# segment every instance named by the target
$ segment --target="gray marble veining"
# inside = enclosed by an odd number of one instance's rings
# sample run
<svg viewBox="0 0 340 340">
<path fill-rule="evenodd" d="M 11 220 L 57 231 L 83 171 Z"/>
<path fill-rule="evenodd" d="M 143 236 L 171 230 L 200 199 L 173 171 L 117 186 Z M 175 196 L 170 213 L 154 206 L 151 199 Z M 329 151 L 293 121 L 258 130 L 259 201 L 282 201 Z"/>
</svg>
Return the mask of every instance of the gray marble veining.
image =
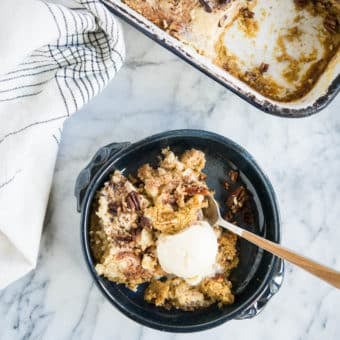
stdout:
<svg viewBox="0 0 340 340">
<path fill-rule="evenodd" d="M 277 194 L 281 212 L 284 244 L 327 265 L 340 269 L 339 245 L 340 241 L 339 215 L 340 207 L 340 96 L 322 112 L 312 117 L 299 120 L 280 119 L 260 112 L 128 26 L 124 25 L 128 50 L 128 58 L 125 66 L 104 92 L 66 122 L 60 145 L 54 180 L 42 239 L 38 268 L 0 293 L 0 339 L 90 339 L 139 340 L 239 339 L 284 340 L 334 340 L 340 338 L 339 312 L 340 308 L 339 292 L 291 265 L 287 265 L 286 280 L 279 293 L 258 317 L 245 321 L 233 321 L 211 330 L 194 334 L 176 334 L 162 333 L 143 327 L 128 319 L 106 302 L 93 284 L 82 257 L 79 239 L 79 218 L 73 193 L 75 177 L 99 147 L 114 141 L 135 141 L 154 133 L 177 128 L 202 128 L 225 135 L 247 148 L 254 156 L 271 180 Z"/>
</svg>

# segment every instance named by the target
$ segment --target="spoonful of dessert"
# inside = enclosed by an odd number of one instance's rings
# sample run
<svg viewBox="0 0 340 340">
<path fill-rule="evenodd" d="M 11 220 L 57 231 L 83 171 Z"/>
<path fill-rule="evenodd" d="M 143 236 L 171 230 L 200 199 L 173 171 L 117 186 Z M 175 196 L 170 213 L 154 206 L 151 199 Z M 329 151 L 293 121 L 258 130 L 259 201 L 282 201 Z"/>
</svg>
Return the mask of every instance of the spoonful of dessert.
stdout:
<svg viewBox="0 0 340 340">
<path fill-rule="evenodd" d="M 294 252 L 278 244 L 268 240 L 233 224 L 224 220 L 221 216 L 218 204 L 212 196 L 208 196 L 208 207 L 203 210 L 203 213 L 206 219 L 212 226 L 217 224 L 218 225 L 245 239 L 255 245 L 273 254 L 298 266 L 340 290 L 340 272 L 334 270 L 318 263 Z"/>
</svg>

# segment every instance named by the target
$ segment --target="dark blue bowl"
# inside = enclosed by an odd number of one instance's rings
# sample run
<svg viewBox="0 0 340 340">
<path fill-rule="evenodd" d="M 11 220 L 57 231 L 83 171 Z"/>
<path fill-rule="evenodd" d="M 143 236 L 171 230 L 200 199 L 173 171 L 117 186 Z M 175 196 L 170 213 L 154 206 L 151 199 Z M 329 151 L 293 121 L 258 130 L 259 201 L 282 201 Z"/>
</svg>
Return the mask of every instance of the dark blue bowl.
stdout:
<svg viewBox="0 0 340 340">
<path fill-rule="evenodd" d="M 269 300 L 278 290 L 282 284 L 284 268 L 283 261 L 243 240 L 239 240 L 238 245 L 240 252 L 240 262 L 238 266 L 233 272 L 231 278 L 235 295 L 235 303 L 221 309 L 214 305 L 207 309 L 188 312 L 159 308 L 145 302 L 143 298 L 143 287 L 139 288 L 137 292 L 133 292 L 126 288 L 97 275 L 89 244 L 89 227 L 92 203 L 96 192 L 103 184 L 114 170 L 118 169 L 126 173 L 135 173 L 139 166 L 147 162 L 154 163 L 162 148 L 169 147 L 178 154 L 190 148 L 196 148 L 201 150 L 205 153 L 207 160 L 205 171 L 208 176 L 208 186 L 216 191 L 216 199 L 222 203 L 223 195 L 221 182 L 231 168 L 237 168 L 240 172 L 241 180 L 245 182 L 252 194 L 256 204 L 257 216 L 257 223 L 248 229 L 272 241 L 279 243 L 280 239 L 280 226 L 278 209 L 274 191 L 269 181 L 252 157 L 247 151 L 232 141 L 222 136 L 205 131 L 197 130 L 177 130 L 162 133 L 152 136 L 136 143 L 114 143 L 100 149 L 95 155 L 87 167 L 80 172 L 76 184 L 75 193 L 78 203 L 78 210 L 81 214 L 81 238 L 85 259 L 89 269 L 98 287 L 109 301 L 128 317 L 142 324 L 156 329 L 175 332 L 190 332 L 204 330 L 218 325 L 232 319 L 247 319 L 255 316 L 262 310 Z"/>
</svg>

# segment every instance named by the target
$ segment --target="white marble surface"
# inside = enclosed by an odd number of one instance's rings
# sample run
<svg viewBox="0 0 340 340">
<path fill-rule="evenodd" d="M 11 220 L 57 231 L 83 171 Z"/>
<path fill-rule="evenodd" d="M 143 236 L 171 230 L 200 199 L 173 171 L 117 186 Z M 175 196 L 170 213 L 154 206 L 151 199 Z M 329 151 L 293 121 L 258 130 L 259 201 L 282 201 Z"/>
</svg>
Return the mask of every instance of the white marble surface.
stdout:
<svg viewBox="0 0 340 340">
<path fill-rule="evenodd" d="M 76 210 L 73 192 L 76 176 L 96 150 L 101 146 L 114 141 L 135 141 L 154 133 L 174 128 L 202 128 L 228 136 L 245 147 L 253 154 L 270 178 L 276 191 L 281 209 L 283 236 L 283 243 L 330 266 L 340 269 L 339 243 L 340 237 L 340 97 L 321 113 L 315 116 L 299 120 L 288 120 L 267 115 L 257 110 L 131 28 L 124 25 L 128 49 L 127 64 L 105 91 L 66 123 L 58 157 L 54 181 L 41 244 L 41 250 L 37 269 L 0 293 L 0 339 L 80 339 L 151 340 L 224 339 L 299 340 L 340 339 L 340 325 L 339 321 L 340 293 L 295 267 L 288 265 L 284 285 L 260 316 L 248 321 L 233 321 L 211 330 L 194 334 L 177 334 L 163 333 L 143 327 L 123 316 L 108 303 L 93 284 L 82 257 L 79 239 L 79 216 Z"/>
</svg>

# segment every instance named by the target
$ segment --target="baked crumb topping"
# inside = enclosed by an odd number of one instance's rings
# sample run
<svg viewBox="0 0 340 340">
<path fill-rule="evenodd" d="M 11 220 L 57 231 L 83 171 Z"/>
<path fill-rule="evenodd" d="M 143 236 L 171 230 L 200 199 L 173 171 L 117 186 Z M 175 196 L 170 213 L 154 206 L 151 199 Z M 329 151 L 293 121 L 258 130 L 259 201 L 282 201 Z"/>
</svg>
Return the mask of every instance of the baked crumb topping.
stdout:
<svg viewBox="0 0 340 340">
<path fill-rule="evenodd" d="M 158 262 L 156 247 L 158 238 L 162 235 L 177 233 L 203 219 L 202 209 L 206 206 L 206 196 L 214 194 L 205 183 L 206 175 L 202 172 L 206 162 L 204 152 L 194 149 L 188 150 L 178 157 L 168 148 L 162 150 L 162 156 L 158 167 L 153 167 L 149 164 L 142 165 L 138 170 L 136 177 L 129 175 L 129 179 L 117 170 L 98 192 L 94 203 L 90 231 L 90 242 L 92 251 L 96 261 L 96 271 L 111 281 L 122 284 L 133 290 L 143 283 L 148 283 L 144 296 L 146 301 L 165 308 L 177 308 L 185 310 L 204 308 L 214 303 L 220 306 L 233 303 L 234 297 L 229 277 L 231 270 L 238 265 L 237 236 L 217 226 L 213 227 L 218 243 L 218 252 L 216 260 L 219 270 L 213 277 L 207 277 L 197 284 L 191 286 L 184 279 L 165 273 Z M 247 190 L 241 186 L 241 193 L 231 194 L 227 201 L 231 200 L 230 212 L 237 213 L 243 206 L 247 198 Z M 228 178 L 231 187 L 237 186 L 238 172 L 233 170 Z"/>
</svg>

